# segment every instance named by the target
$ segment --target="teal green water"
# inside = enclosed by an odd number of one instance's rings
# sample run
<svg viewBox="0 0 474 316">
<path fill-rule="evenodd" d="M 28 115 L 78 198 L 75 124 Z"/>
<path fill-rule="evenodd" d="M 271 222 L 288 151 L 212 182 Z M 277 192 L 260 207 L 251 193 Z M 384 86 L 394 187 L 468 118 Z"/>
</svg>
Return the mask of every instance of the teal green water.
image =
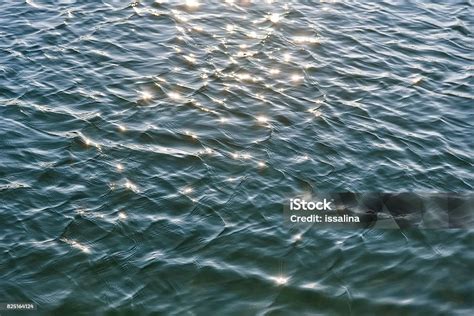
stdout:
<svg viewBox="0 0 474 316">
<path fill-rule="evenodd" d="M 7 0 L 0 3 L 0 302 L 34 302 L 39 308 L 30 315 L 473 315 L 474 230 L 329 230 L 293 228 L 283 223 L 283 206 L 290 197 L 322 191 L 368 191 L 473 192 L 474 11 L 472 1 L 166 1 Z M 29 313 L 0 311 L 0 315 L 25 315 Z"/>
</svg>

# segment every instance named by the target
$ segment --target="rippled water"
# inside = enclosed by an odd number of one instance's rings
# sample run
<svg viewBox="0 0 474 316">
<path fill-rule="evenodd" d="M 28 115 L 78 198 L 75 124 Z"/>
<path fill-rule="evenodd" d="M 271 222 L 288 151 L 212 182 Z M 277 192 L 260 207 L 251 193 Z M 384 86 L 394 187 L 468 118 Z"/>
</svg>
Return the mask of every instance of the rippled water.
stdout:
<svg viewBox="0 0 474 316">
<path fill-rule="evenodd" d="M 474 16 L 472 0 L 458 1 L 168 1 L 5 0 L 0 5 L 0 302 L 33 302 L 39 305 L 35 315 L 167 314 L 182 315 L 472 315 L 474 284 L 469 280 L 474 266 L 474 231 L 297 230 L 282 223 L 282 207 L 287 199 L 305 192 L 332 191 L 398 191 L 473 192 L 473 34 Z"/>
</svg>

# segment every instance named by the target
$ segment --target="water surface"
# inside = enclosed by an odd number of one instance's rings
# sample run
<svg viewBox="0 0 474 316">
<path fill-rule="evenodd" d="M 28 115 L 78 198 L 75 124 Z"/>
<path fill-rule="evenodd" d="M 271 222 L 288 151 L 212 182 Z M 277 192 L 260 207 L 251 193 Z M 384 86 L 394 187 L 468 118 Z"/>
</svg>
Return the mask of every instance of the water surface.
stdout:
<svg viewBox="0 0 474 316">
<path fill-rule="evenodd" d="M 289 197 L 322 191 L 368 191 L 473 192 L 473 30 L 473 1 L 167 1 L 5 0 L 0 5 L 0 302 L 36 302 L 39 315 L 293 315 L 472 315 L 474 286 L 469 280 L 474 265 L 473 230 L 432 231 L 368 230 L 360 231 L 295 229 L 283 224 L 283 206 Z"/>
</svg>

